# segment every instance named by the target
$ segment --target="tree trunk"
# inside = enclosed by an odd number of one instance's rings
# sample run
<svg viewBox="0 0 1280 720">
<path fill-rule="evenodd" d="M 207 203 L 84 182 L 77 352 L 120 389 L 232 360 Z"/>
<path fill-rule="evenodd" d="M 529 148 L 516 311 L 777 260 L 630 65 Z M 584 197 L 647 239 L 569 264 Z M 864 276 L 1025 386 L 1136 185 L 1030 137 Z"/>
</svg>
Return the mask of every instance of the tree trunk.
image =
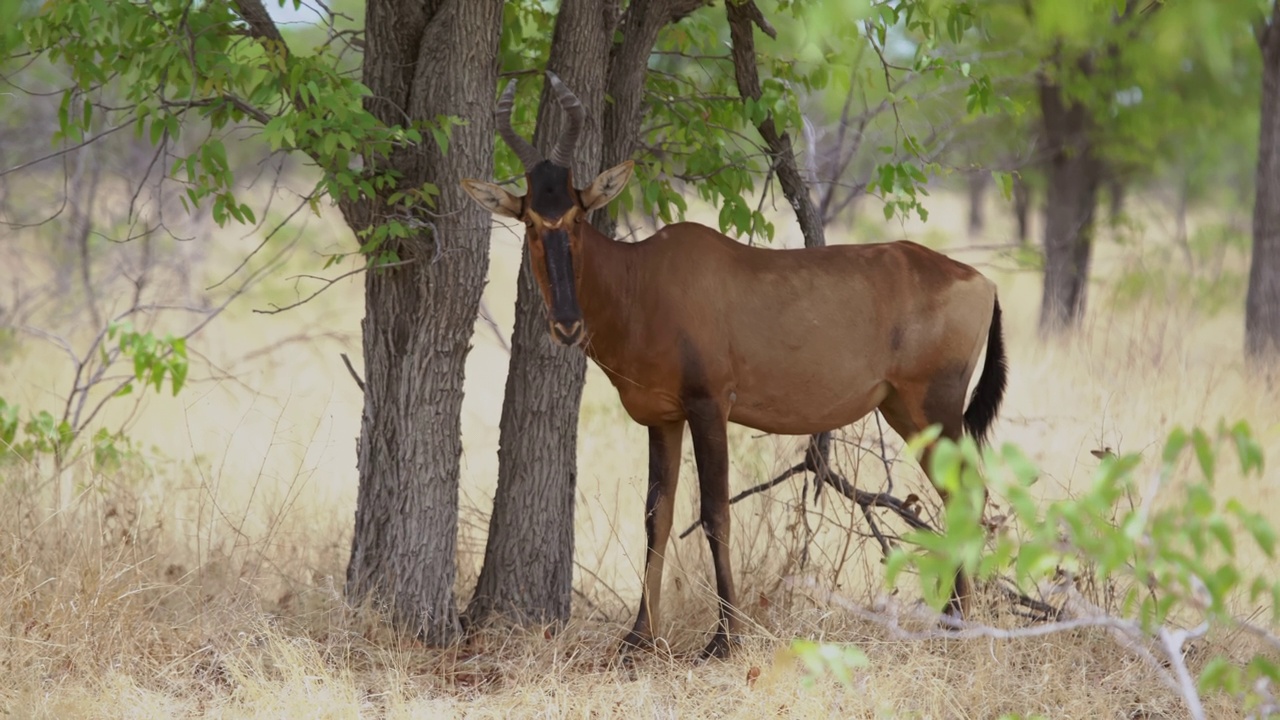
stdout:
<svg viewBox="0 0 1280 720">
<path fill-rule="evenodd" d="M 464 195 L 459 180 L 492 175 L 494 123 L 493 114 L 502 0 L 438 0 L 423 2 L 372 0 L 367 4 L 364 82 L 372 91 L 365 106 L 383 122 L 399 124 L 447 115 L 461 116 L 468 124 L 455 128 L 447 156 L 430 139 L 380 159 L 403 173 L 402 189 L 434 182 L 440 193 L 427 225 L 394 248 L 410 265 L 366 273 L 366 316 L 362 324 L 365 371 L 364 406 L 358 451 L 359 485 L 355 524 L 346 587 L 352 603 L 369 600 L 388 609 L 394 622 L 432 645 L 452 642 L 460 628 L 453 593 L 456 566 L 457 514 L 464 367 L 488 264 L 490 217 Z M 381 221 L 388 208 L 365 200 L 342 205 L 349 224 L 358 231 Z"/>
<path fill-rule="evenodd" d="M 1012 190 L 1015 218 L 1017 226 L 1017 235 L 1019 244 L 1025 246 L 1029 238 L 1029 215 L 1031 203 L 1031 189 L 1021 171 L 1013 174 Z"/>
<path fill-rule="evenodd" d="M 971 237 L 980 234 L 985 228 L 984 204 L 990 176 L 986 171 L 973 171 L 968 174 L 967 181 L 968 200 L 969 204 L 968 213 L 968 232 Z"/>
<path fill-rule="evenodd" d="M 1175 213 L 1175 241 L 1182 253 L 1189 272 L 1193 272 L 1195 263 L 1193 254 L 1189 245 L 1188 216 L 1190 200 L 1190 178 L 1184 174 L 1178 183 Z"/>
<path fill-rule="evenodd" d="M 566 620 L 569 614 L 572 585 L 573 542 L 578 414 L 587 361 L 581 350 L 565 348 L 550 340 L 543 301 L 531 277 L 526 254 L 520 272 L 510 366 L 500 425 L 499 477 L 483 568 L 467 612 L 469 621 L 484 621 L 500 614 L 517 621 Z M 598 171 L 630 158 L 638 140 L 646 65 L 660 30 L 704 4 L 706 0 L 632 0 L 619 20 L 614 3 L 565 0 L 558 16 L 549 65 L 579 97 L 587 111 L 587 121 L 578 144 L 573 167 L 576 185 L 587 185 Z M 565 117 L 557 104 L 548 102 L 545 87 L 534 142 L 545 151 L 554 143 Z M 616 224 L 604 210 L 595 213 L 591 223 L 605 235 L 613 236 Z M 615 31 L 623 33 L 620 41 L 610 46 Z"/>
<path fill-rule="evenodd" d="M 1045 255 L 1045 274 L 1039 328 L 1042 337 L 1075 328 L 1085 312 L 1088 274 L 1096 204 L 1101 172 L 1100 164 L 1094 155 L 1090 135 L 1090 120 L 1087 108 L 1077 102 L 1065 100 L 1060 87 L 1041 79 L 1039 95 L 1045 134 L 1050 153 L 1044 235 Z"/>
<path fill-rule="evenodd" d="M 1123 178 L 1118 174 L 1113 173 L 1108 180 L 1109 211 L 1108 216 L 1109 223 L 1114 227 L 1118 225 L 1124 212 L 1126 196 L 1126 185 Z"/>
<path fill-rule="evenodd" d="M 469 622 L 481 622 L 500 616 L 517 623 L 568 619 L 571 601 L 578 408 L 583 388 L 586 359 L 581 350 L 556 343 L 549 336 L 544 302 L 533 278 L 526 243 L 518 279 L 515 319 L 505 397 L 500 423 L 499 474 L 482 569 L 466 614 Z M 572 162 L 574 185 L 586 186 L 601 169 L 601 119 L 604 102 L 606 65 L 599 60 L 607 55 L 612 28 L 604 26 L 605 17 L 595 0 L 563 0 L 556 22 L 548 65 L 579 98 L 588 114 Z M 533 143 L 547 157 L 565 125 L 566 116 L 544 82 Z"/>
<path fill-rule="evenodd" d="M 1253 217 L 1253 246 L 1246 301 L 1246 352 L 1251 360 L 1274 359 L 1280 355 L 1280 31 L 1275 25 L 1277 18 L 1274 3 L 1269 23 L 1257 32 L 1263 60 L 1260 129 L 1256 178 L 1256 193 Z"/>
</svg>

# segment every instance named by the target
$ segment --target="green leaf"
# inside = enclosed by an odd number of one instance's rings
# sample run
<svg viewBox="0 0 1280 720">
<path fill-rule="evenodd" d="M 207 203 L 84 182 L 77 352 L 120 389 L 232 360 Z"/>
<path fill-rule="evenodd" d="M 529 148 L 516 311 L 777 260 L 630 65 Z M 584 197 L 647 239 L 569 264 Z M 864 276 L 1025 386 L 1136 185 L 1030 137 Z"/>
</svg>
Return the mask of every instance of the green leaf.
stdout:
<svg viewBox="0 0 1280 720">
<path fill-rule="evenodd" d="M 1162 462 L 1166 465 L 1172 465 L 1177 459 L 1189 440 L 1189 436 L 1182 427 L 1175 427 L 1168 437 L 1162 455 Z"/>
<path fill-rule="evenodd" d="M 1201 428 L 1195 428 L 1192 433 L 1191 438 L 1199 464 L 1204 475 L 1208 481 L 1212 482 L 1214 478 L 1214 466 L 1215 460 L 1213 451 L 1210 445 L 1210 440 Z"/>
<path fill-rule="evenodd" d="M 1240 676 L 1240 669 L 1223 656 L 1215 656 L 1208 661 L 1201 672 L 1197 685 L 1201 693 L 1209 693 L 1220 690 L 1229 693 L 1238 693 L 1241 685 Z"/>
</svg>

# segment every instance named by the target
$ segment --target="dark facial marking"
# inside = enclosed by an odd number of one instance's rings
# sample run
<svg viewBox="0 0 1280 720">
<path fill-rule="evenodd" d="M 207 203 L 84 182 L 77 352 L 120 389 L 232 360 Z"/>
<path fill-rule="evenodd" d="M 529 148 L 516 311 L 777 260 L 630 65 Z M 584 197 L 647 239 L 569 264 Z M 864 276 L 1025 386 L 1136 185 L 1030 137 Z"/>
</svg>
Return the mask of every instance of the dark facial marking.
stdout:
<svg viewBox="0 0 1280 720">
<path fill-rule="evenodd" d="M 553 164 L 549 161 L 543 161 L 530 170 L 527 177 L 528 189 L 526 201 L 531 209 L 541 217 L 550 220 L 555 220 L 563 216 L 576 202 L 574 194 L 570 192 L 570 170 Z"/>
<path fill-rule="evenodd" d="M 542 237 L 548 282 L 552 301 L 551 313 L 553 326 L 559 339 L 563 342 L 571 344 L 577 341 L 580 334 L 582 317 L 576 294 L 574 266 L 568 233 L 561 229 L 552 229 L 544 232 Z"/>
<path fill-rule="evenodd" d="M 901 325 L 894 325 L 890 334 L 890 349 L 895 352 L 901 349 L 904 337 L 904 331 Z"/>
</svg>

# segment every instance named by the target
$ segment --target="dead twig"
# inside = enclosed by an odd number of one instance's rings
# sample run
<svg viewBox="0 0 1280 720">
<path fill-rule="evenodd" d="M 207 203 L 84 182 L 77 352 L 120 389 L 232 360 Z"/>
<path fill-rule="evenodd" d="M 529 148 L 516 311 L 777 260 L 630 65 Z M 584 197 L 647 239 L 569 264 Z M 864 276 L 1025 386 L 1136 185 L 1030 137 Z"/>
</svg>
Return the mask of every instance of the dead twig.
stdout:
<svg viewBox="0 0 1280 720">
<path fill-rule="evenodd" d="M 986 638 L 1010 640 L 1039 637 L 1086 628 L 1102 628 L 1110 630 L 1122 645 L 1138 654 L 1167 687 L 1181 696 L 1192 719 L 1202 720 L 1205 716 L 1195 681 L 1186 667 L 1182 652 L 1183 642 L 1203 636 L 1208 630 L 1207 622 L 1188 630 L 1161 627 L 1158 632 L 1159 648 L 1176 674 L 1170 674 L 1165 663 L 1144 646 L 1142 640 L 1152 640 L 1136 622 L 1104 613 L 1094 614 L 1021 628 L 1007 629 L 961 621 L 945 615 L 927 613 L 921 608 L 911 608 L 907 611 L 921 620 L 949 627 L 922 631 L 907 630 L 900 625 L 899 617 L 905 609 L 891 599 L 884 602 L 887 612 L 877 612 L 859 605 L 831 590 L 821 587 L 811 578 L 799 578 L 792 576 L 783 581 L 788 587 L 807 589 L 824 602 L 838 607 L 863 620 L 876 624 L 888 631 L 893 640 L 918 641 L 941 639 L 969 639 Z"/>
<path fill-rule="evenodd" d="M 340 356 L 344 363 L 348 371 L 362 393 L 365 391 L 365 384 L 364 382 L 355 369 L 351 361 L 346 353 L 340 353 Z"/>
</svg>

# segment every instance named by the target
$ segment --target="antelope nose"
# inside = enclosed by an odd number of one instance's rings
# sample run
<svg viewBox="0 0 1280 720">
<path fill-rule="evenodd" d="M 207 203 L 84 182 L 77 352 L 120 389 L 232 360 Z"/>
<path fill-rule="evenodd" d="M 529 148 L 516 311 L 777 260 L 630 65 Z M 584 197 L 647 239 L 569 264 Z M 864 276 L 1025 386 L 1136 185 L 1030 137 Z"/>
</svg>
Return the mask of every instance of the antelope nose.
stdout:
<svg viewBox="0 0 1280 720">
<path fill-rule="evenodd" d="M 578 320 L 567 326 L 565 324 L 558 322 L 553 323 L 553 331 L 559 341 L 565 344 L 570 345 L 576 344 L 581 337 L 582 325 L 582 321 Z"/>
</svg>

